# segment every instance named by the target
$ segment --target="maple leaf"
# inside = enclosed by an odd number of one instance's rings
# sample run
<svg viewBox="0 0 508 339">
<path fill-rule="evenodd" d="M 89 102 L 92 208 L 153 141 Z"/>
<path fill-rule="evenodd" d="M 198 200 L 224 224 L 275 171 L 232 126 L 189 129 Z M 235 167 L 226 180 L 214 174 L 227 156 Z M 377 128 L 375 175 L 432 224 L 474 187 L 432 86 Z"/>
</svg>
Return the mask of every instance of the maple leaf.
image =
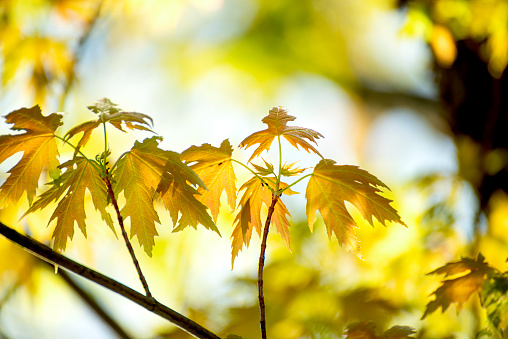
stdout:
<svg viewBox="0 0 508 339">
<path fill-rule="evenodd" d="M 255 228 L 258 234 L 261 235 L 262 226 L 261 215 L 262 204 L 269 208 L 272 201 L 272 191 L 261 181 L 259 177 L 255 176 L 241 186 L 239 191 L 245 190 L 239 204 L 240 209 L 235 219 L 235 227 L 231 235 L 232 241 L 232 267 L 234 264 L 234 260 L 244 246 L 248 247 L 251 237 L 253 228 Z M 283 202 L 279 199 L 275 206 L 274 212 L 272 216 L 272 221 L 281 237 L 284 241 L 288 249 L 290 249 L 289 236 L 289 222 L 286 215 L 291 216 Z M 289 195 L 297 193 L 287 188 L 283 193 Z M 283 189 L 289 185 L 281 182 L 278 188 Z M 272 189 L 276 188 L 273 183 L 269 183 Z"/>
<path fill-rule="evenodd" d="M 162 139 L 159 137 L 146 138 L 142 143 L 136 142 L 133 148 L 118 161 L 112 174 L 114 181 L 113 186 L 116 197 L 123 191 L 127 202 L 120 212 L 124 219 L 130 216 L 131 226 L 131 239 L 135 234 L 147 254 L 151 257 L 151 251 L 154 244 L 154 236 L 158 235 L 154 222 L 161 223 L 154 207 L 154 193 L 156 189 L 162 196 L 176 192 L 181 193 L 174 199 L 189 198 L 181 195 L 182 189 L 192 188 L 188 183 L 205 187 L 201 179 L 186 165 L 181 161 L 179 153 L 158 149 L 158 142 Z M 181 209 L 182 215 L 181 219 L 184 224 L 194 211 L 190 209 Z M 172 186 L 175 190 L 169 189 L 168 181 L 174 182 L 178 186 Z M 167 190 L 162 191 L 165 186 Z M 189 205 L 181 203 L 186 207 Z M 203 206 L 204 211 L 207 208 Z"/>
<path fill-rule="evenodd" d="M 219 148 L 211 146 L 210 144 L 204 144 L 200 146 L 193 146 L 182 152 L 181 159 L 189 163 L 193 163 L 190 167 L 203 181 L 206 186 L 207 190 L 202 187 L 197 188 L 200 196 L 196 198 L 210 209 L 214 222 L 217 222 L 220 206 L 220 197 L 225 190 L 227 196 L 227 200 L 230 207 L 234 210 L 236 203 L 236 179 L 231 159 L 233 150 L 229 140 L 225 139 L 221 144 Z"/>
<path fill-rule="evenodd" d="M 304 168 L 294 167 L 295 163 L 291 163 L 293 164 L 284 164 L 281 169 L 281 174 L 282 176 L 286 176 L 288 177 L 298 175 L 302 173 L 309 168 Z"/>
<path fill-rule="evenodd" d="M 443 313 L 453 303 L 457 303 L 457 311 L 460 311 L 462 306 L 474 292 L 479 291 L 487 278 L 488 274 L 494 270 L 484 262 L 484 258 L 480 253 L 478 259 L 474 260 L 469 258 L 464 258 L 460 261 L 447 264 L 427 274 L 444 274 L 446 277 L 460 275 L 459 277 L 443 281 L 441 286 L 431 294 L 436 298 L 428 303 L 424 314 L 422 320 L 441 307 Z"/>
<path fill-rule="evenodd" d="M 262 158 L 263 162 L 264 162 L 266 167 L 261 166 L 253 163 L 251 165 L 256 169 L 257 173 L 258 174 L 262 176 L 275 175 L 276 175 L 275 171 L 274 170 L 274 166 L 270 163 L 269 163 Z"/>
<path fill-rule="evenodd" d="M 193 187 L 176 182 L 167 174 L 162 176 L 162 179 L 157 189 L 160 194 L 165 207 L 169 211 L 174 224 L 176 225 L 177 221 L 178 220 L 178 225 L 174 228 L 174 232 L 180 231 L 189 226 L 191 226 L 197 229 L 197 225 L 200 224 L 206 228 L 215 231 L 220 235 L 220 233 L 211 217 L 207 212 L 207 207 L 200 202 L 194 195 L 199 195 L 199 191 L 193 188 Z M 179 214 L 182 216 L 178 219 Z"/>
<path fill-rule="evenodd" d="M 314 169 L 308 184 L 306 192 L 307 206 L 307 220 L 311 231 L 316 219 L 316 211 L 319 210 L 324 220 L 329 238 L 334 234 L 343 248 L 361 258 L 359 241 L 354 229 L 358 227 L 356 223 L 347 210 L 344 202 L 348 201 L 356 207 L 364 218 L 373 226 L 373 216 L 383 225 L 388 221 L 393 221 L 405 226 L 397 212 L 390 204 L 391 200 L 378 195 L 380 191 L 377 187 L 389 188 L 373 175 L 355 166 L 347 165 L 335 165 L 335 161 L 327 159 L 319 162 Z"/>
<path fill-rule="evenodd" d="M 103 123 L 110 123 L 116 128 L 124 132 L 126 131 L 121 127 L 123 123 L 128 129 L 138 129 L 153 132 L 148 126 L 153 125 L 153 121 L 152 118 L 145 114 L 133 112 L 125 112 L 119 108 L 107 98 L 104 98 L 99 100 L 94 106 L 87 106 L 90 110 L 99 115 L 99 119 L 95 120 L 87 121 L 76 126 L 71 129 L 64 135 L 64 139 L 68 140 L 79 133 L 83 132 L 83 135 L 76 146 L 75 155 L 78 153 L 80 148 L 86 145 L 90 138 L 93 131 Z"/>
<path fill-rule="evenodd" d="M 409 339 L 415 337 L 410 337 L 411 334 L 415 334 L 416 332 L 413 327 L 406 326 L 402 326 L 396 325 L 385 331 L 382 335 L 378 336 L 376 333 L 376 326 L 373 322 L 369 321 L 365 321 L 363 322 L 359 322 L 353 323 L 348 325 L 346 329 L 346 339 Z"/>
<path fill-rule="evenodd" d="M 36 192 L 39 178 L 43 169 L 47 168 L 52 177 L 57 177 L 60 172 L 58 169 L 59 164 L 58 157 L 59 155 L 54 134 L 57 128 L 62 125 L 61 119 L 61 115 L 54 113 L 48 116 L 43 116 L 38 105 L 31 108 L 23 108 L 9 113 L 6 117 L 6 122 L 14 124 L 11 128 L 13 130 L 25 130 L 26 132 L 22 134 L 12 135 L 4 135 L 0 136 L 0 163 L 19 152 L 24 152 L 21 160 L 12 168 L 8 172 L 10 175 L 0 188 L 0 208 L 10 202 L 14 202 L 19 200 L 22 194 L 26 191 L 28 200 L 31 204 Z"/>
<path fill-rule="evenodd" d="M 286 126 L 287 123 L 296 119 L 295 117 L 287 114 L 286 108 L 279 106 L 273 108 L 269 111 L 269 115 L 263 118 L 262 122 L 268 125 L 267 129 L 253 133 L 242 141 L 239 147 L 243 147 L 248 148 L 253 145 L 260 144 L 253 153 L 248 162 L 257 156 L 261 154 L 263 150 L 269 150 L 274 138 L 278 136 L 283 136 L 290 144 L 298 149 L 298 145 L 310 153 L 311 151 L 317 154 L 323 158 L 322 156 L 306 139 L 316 144 L 316 139 L 324 137 L 319 133 L 311 129 L 293 126 Z"/>
<path fill-rule="evenodd" d="M 86 189 L 90 192 L 94 206 L 101 214 L 102 218 L 115 233 L 111 216 L 105 209 L 108 204 L 108 197 L 107 188 L 97 168 L 87 159 L 81 157 L 77 157 L 59 166 L 65 168 L 65 172 L 61 175 L 60 185 L 53 184 L 51 188 L 40 196 L 23 216 L 45 207 L 52 201 L 57 201 L 64 192 L 66 193 L 57 206 L 50 219 L 49 223 L 56 218 L 57 223 L 52 236 L 54 239 L 54 249 L 57 251 L 62 251 L 66 249 L 67 238 L 73 239 L 75 222 L 76 222 L 86 238 L 86 229 L 85 220 L 86 218 L 84 205 Z"/>
</svg>

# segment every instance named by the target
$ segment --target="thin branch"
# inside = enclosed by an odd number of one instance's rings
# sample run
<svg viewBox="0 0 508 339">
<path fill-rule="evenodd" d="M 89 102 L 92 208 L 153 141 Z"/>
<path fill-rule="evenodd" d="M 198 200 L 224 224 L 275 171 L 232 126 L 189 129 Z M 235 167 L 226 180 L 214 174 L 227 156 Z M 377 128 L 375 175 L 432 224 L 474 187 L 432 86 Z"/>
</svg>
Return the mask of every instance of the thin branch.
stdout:
<svg viewBox="0 0 508 339">
<path fill-rule="evenodd" d="M 269 208 L 267 217 L 263 231 L 263 235 L 259 260 L 258 271 L 258 296 L 260 311 L 260 322 L 262 337 L 262 339 L 267 339 L 266 329 L 265 310 L 265 306 L 263 290 L 263 271 L 265 259 L 265 255 L 267 239 L 268 234 L 272 216 L 274 212 L 275 206 L 280 196 L 274 194 L 272 197 L 272 202 Z"/>
<path fill-rule="evenodd" d="M 85 29 L 78 42 L 78 44 L 71 61 L 71 65 L 68 74 L 59 102 L 59 110 L 63 111 L 68 95 L 75 81 L 76 77 L 76 69 L 79 62 L 85 45 L 88 40 L 95 25 L 100 15 L 103 1 L 100 1 L 97 6 L 93 15 L 87 25 Z"/>
<path fill-rule="evenodd" d="M 125 243 L 130 255 L 138 274 L 140 280 L 145 291 L 147 297 L 152 298 L 149 288 L 138 261 L 135 255 L 134 251 L 130 242 L 123 223 L 123 217 L 122 217 L 115 197 L 113 192 L 111 183 L 109 179 L 109 173 L 106 167 L 106 175 L 104 179 L 108 189 L 108 193 L 110 197 L 114 207 L 117 214 L 117 217 Z"/>
<path fill-rule="evenodd" d="M 153 313 L 158 315 L 172 323 L 188 333 L 198 338 L 220 339 L 220 337 L 186 317 L 166 306 L 160 303 L 151 297 L 147 297 L 136 291 L 98 272 L 76 262 L 54 251 L 49 247 L 27 236 L 21 234 L 0 222 L 0 234 L 28 250 L 38 257 L 54 265 L 57 265 L 96 283 L 132 301 Z"/>
<path fill-rule="evenodd" d="M 73 291 L 95 312 L 110 328 L 113 331 L 117 334 L 119 338 L 126 339 L 132 339 L 120 325 L 106 312 L 102 306 L 100 306 L 96 299 L 86 291 L 64 270 L 59 270 L 58 274 Z M 48 267 L 52 268 L 52 265 L 47 265 Z"/>
</svg>

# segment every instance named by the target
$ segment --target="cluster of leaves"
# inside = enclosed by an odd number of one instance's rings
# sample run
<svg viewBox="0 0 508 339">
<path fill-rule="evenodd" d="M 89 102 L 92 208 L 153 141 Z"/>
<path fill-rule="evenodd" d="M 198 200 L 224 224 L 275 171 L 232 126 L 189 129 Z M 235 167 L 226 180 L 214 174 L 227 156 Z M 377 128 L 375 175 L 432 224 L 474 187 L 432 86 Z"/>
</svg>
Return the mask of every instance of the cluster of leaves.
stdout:
<svg viewBox="0 0 508 339">
<path fill-rule="evenodd" d="M 20 160 L 10 171 L 10 175 L 0 188 L 0 206 L 17 201 L 26 193 L 30 206 L 25 215 L 47 207 L 52 203 L 58 203 L 49 221 L 57 220 L 53 234 L 55 251 L 64 251 L 68 240 L 73 238 L 75 223 L 86 237 L 85 194 L 89 191 L 94 206 L 108 226 L 116 233 L 107 205 L 113 205 L 125 240 L 130 248 L 123 224 L 124 219 L 130 218 L 130 238 L 136 237 L 150 257 L 157 233 L 156 225 L 160 220 L 154 204 L 159 200 L 169 212 L 176 232 L 199 224 L 220 234 L 215 224 L 219 215 L 222 193 L 226 193 L 228 205 L 235 210 L 238 192 L 244 191 L 238 205 L 232 236 L 232 265 L 244 245 L 248 248 L 254 228 L 263 239 L 259 272 L 262 272 L 268 230 L 272 221 L 289 250 L 289 211 L 281 200 L 282 195 L 297 194 L 290 188 L 304 178 L 309 178 L 306 190 L 308 225 L 312 231 L 318 210 L 324 221 L 329 238 L 334 234 L 343 248 L 361 258 L 360 243 L 355 231 L 358 226 L 346 208 L 345 201 L 351 203 L 372 226 L 374 218 L 383 225 L 391 221 L 405 226 L 398 213 L 390 204 L 390 200 L 378 194 L 386 185 L 370 173 L 350 165 L 338 165 L 332 159 L 325 159 L 313 145 L 322 135 L 311 129 L 286 125 L 297 118 L 288 114 L 284 107 L 274 107 L 262 120 L 268 128 L 254 133 L 243 140 L 239 146 L 246 148 L 257 145 L 246 165 L 232 158 L 233 148 L 226 138 L 218 148 L 208 144 L 192 146 L 180 154 L 158 148 L 162 137 L 154 136 L 137 142 L 111 165 L 106 128 L 111 125 L 121 131 L 136 129 L 151 132 L 152 119 L 145 114 L 123 111 L 105 97 L 89 108 L 98 118 L 74 126 L 62 138 L 55 133 L 62 124 L 62 115 L 57 112 L 45 117 L 38 106 L 16 110 L 6 116 L 6 122 L 13 124 L 12 130 L 25 132 L 20 134 L 0 136 L 0 163 L 19 152 L 24 152 Z M 281 138 L 294 147 L 318 155 L 322 158 L 312 171 L 289 184 L 281 179 L 301 175 L 307 170 L 282 162 Z M 92 158 L 86 156 L 83 152 L 94 131 L 102 125 L 104 136 L 104 151 Z M 271 147 L 275 139 L 278 143 L 279 157 L 278 167 L 264 160 L 264 165 L 250 163 Z M 251 171 L 252 177 L 237 189 L 234 162 Z M 59 160 L 58 140 L 74 149 L 72 158 L 60 164 Z M 51 180 L 46 191 L 37 196 L 38 183 L 44 169 L 48 170 Z M 133 258 L 148 296 L 149 291 L 137 261 Z M 268 208 L 264 229 L 262 219 L 263 204 Z M 122 192 L 125 199 L 122 207 L 117 204 Z M 76 144 L 70 142 L 81 134 Z"/>
<path fill-rule="evenodd" d="M 26 131 L 17 135 L 4 135 L 0 137 L 0 163 L 17 152 L 24 152 L 21 160 L 9 171 L 10 175 L 0 188 L 0 205 L 19 200 L 25 191 L 31 204 L 25 215 L 46 207 L 52 202 L 59 202 L 49 221 L 56 219 L 57 223 L 53 234 L 55 250 L 61 251 L 65 249 L 68 238 L 73 239 L 75 222 L 86 237 L 85 212 L 85 191 L 89 190 L 94 205 L 108 226 L 114 231 L 112 218 L 106 208 L 114 196 L 116 200 L 122 191 L 126 199 L 120 212 L 122 217 L 131 219 L 131 239 L 135 234 L 147 254 L 151 255 L 156 233 L 155 222 L 160 222 L 153 203 L 160 198 L 177 226 L 176 231 L 189 226 L 197 227 L 200 223 L 209 229 L 218 230 L 202 204 L 195 197 L 198 193 L 195 186 L 205 186 L 200 178 L 180 160 L 178 153 L 163 150 L 158 147 L 161 138 L 155 136 L 140 142 L 136 141 L 131 150 L 124 153 L 109 170 L 107 158 L 109 148 L 93 159 L 86 157 L 81 151 L 81 147 L 85 146 L 94 130 L 101 125 L 109 124 L 124 132 L 122 125 L 130 129 L 150 130 L 151 118 L 141 113 L 125 112 L 118 108 L 107 99 L 102 99 L 88 109 L 98 115 L 97 119 L 85 122 L 69 130 L 62 139 L 54 133 L 62 123 L 62 115 L 54 113 L 44 118 L 38 106 L 16 110 L 6 116 L 7 122 L 15 125 L 10 129 Z M 59 154 L 56 142 L 57 138 L 70 145 L 69 139 L 81 132 L 84 133 L 76 145 L 73 159 L 60 164 L 58 158 Z M 43 168 L 47 168 L 53 181 L 49 183 L 49 189 L 40 195 L 32 204 Z M 106 185 L 109 180 L 112 186 Z"/>
<path fill-rule="evenodd" d="M 275 196 L 296 194 L 290 189 L 294 184 L 306 177 L 310 177 L 306 190 L 308 223 L 311 230 L 316 220 L 316 212 L 319 210 L 324 220 L 329 237 L 335 235 L 342 247 L 361 258 L 359 240 L 355 233 L 356 223 L 345 207 L 345 200 L 354 205 L 368 222 L 373 226 L 373 217 L 384 225 L 388 220 L 405 225 L 395 209 L 390 205 L 391 201 L 377 194 L 380 190 L 376 187 L 389 188 L 373 175 L 355 166 L 337 165 L 335 161 L 324 158 L 310 142 L 315 143 L 322 135 L 311 129 L 286 125 L 297 118 L 288 114 L 286 109 L 279 106 L 272 109 L 262 120 L 268 127 L 249 136 L 240 143 L 240 147 L 247 148 L 259 144 L 248 160 L 249 164 L 264 151 L 268 151 L 276 137 L 279 144 L 279 167 L 277 172 L 274 166 L 263 159 L 264 165 L 253 164 L 252 177 L 240 187 L 239 191 L 244 191 L 238 206 L 239 210 L 235 219 L 235 227 L 232 234 L 232 263 L 245 244 L 247 248 L 254 228 L 260 236 L 262 231 L 261 209 L 263 204 L 269 208 Z M 201 195 L 198 199 L 211 209 L 212 215 L 215 221 L 219 212 L 221 194 L 225 189 L 230 207 L 234 209 L 236 193 L 235 177 L 232 162 L 238 162 L 232 158 L 232 148 L 228 140 L 224 140 L 219 148 L 206 144 L 191 147 L 182 153 L 182 157 L 201 178 L 208 189 L 199 188 Z M 322 160 L 314 167 L 313 172 L 290 184 L 281 181 L 281 177 L 293 177 L 306 171 L 291 164 L 282 164 L 280 144 L 281 136 L 293 146 L 321 156 Z M 287 218 L 290 214 L 283 202 L 279 200 L 274 207 L 273 221 L 278 232 L 289 249 L 289 222 Z"/>
<path fill-rule="evenodd" d="M 478 292 L 482 306 L 486 309 L 489 324 L 488 329 L 484 329 L 481 333 L 495 333 L 501 337 L 503 336 L 503 331 L 508 325 L 508 272 L 503 273 L 494 268 L 490 267 L 485 261 L 483 256 L 479 254 L 476 260 L 469 258 L 463 258 L 459 261 L 449 263 L 429 273 L 430 274 L 443 274 L 446 279 L 438 289 L 431 294 L 435 296 L 435 299 L 428 303 L 424 314 L 422 320 L 441 307 L 443 313 L 453 303 L 457 305 L 457 312 L 459 312 L 463 305 L 470 297 L 473 293 Z"/>
</svg>

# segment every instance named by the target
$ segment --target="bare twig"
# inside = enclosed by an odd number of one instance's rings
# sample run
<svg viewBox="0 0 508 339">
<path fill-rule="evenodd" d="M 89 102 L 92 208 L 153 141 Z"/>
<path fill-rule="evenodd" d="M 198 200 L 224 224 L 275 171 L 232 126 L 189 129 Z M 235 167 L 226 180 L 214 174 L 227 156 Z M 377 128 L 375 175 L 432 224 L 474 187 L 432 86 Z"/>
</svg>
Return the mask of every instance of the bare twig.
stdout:
<svg viewBox="0 0 508 339">
<path fill-rule="evenodd" d="M 263 231 L 260 255 L 259 259 L 258 272 L 258 296 L 260 311 L 260 322 L 262 337 L 262 339 L 267 339 L 266 328 L 265 309 L 265 305 L 263 291 L 263 272 L 267 239 L 268 234 L 272 216 L 274 212 L 275 206 L 279 198 L 279 195 L 272 195 L 272 202 L 269 208 L 267 217 Z"/>
<path fill-rule="evenodd" d="M 113 331 L 117 334 L 119 338 L 126 339 L 132 339 L 120 325 L 111 317 L 97 301 L 95 298 L 86 291 L 64 270 L 59 270 L 58 274 L 73 291 L 98 315 L 111 329 Z M 53 269 L 53 265 L 48 265 L 52 269 Z"/>
<path fill-rule="evenodd" d="M 109 173 L 106 168 L 106 174 L 104 180 L 107 186 L 108 192 L 116 212 L 123 238 L 130 255 L 138 274 L 140 280 L 145 291 L 147 297 L 150 298 L 151 296 L 148 285 L 144 276 L 142 272 L 138 261 L 135 255 L 134 251 L 130 242 L 123 223 L 123 218 L 121 215 L 112 187 L 111 182 L 109 178 Z"/>
<path fill-rule="evenodd" d="M 93 15 L 88 22 L 85 28 L 83 33 L 80 38 L 71 60 L 71 64 L 68 73 L 64 86 L 63 90 L 60 96 L 59 105 L 59 110 L 63 112 L 68 95 L 76 79 L 76 69 L 79 62 L 85 45 L 88 40 L 95 25 L 100 15 L 103 1 L 100 1 L 97 6 Z"/>
<path fill-rule="evenodd" d="M 188 333 L 198 338 L 209 339 L 219 339 L 220 337 L 186 317 L 166 306 L 160 303 L 153 298 L 145 296 L 138 292 L 100 273 L 74 261 L 54 251 L 49 247 L 27 236 L 21 234 L 11 228 L 0 222 L 0 234 L 28 250 L 38 257 L 54 265 L 56 265 L 75 273 L 104 287 L 136 303 L 151 312 L 158 315 L 172 323 Z"/>
</svg>

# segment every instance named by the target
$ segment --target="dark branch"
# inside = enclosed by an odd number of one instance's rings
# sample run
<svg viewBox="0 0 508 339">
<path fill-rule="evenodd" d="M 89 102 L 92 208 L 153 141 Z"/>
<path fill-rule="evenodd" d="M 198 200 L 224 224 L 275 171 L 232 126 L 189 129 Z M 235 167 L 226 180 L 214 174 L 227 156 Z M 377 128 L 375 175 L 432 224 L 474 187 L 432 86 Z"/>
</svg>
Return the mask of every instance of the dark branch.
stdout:
<svg viewBox="0 0 508 339">
<path fill-rule="evenodd" d="M 271 206 L 269 208 L 267 217 L 263 231 L 262 241 L 258 267 L 258 296 L 260 311 L 260 325 L 261 329 L 262 339 L 267 339 L 266 329 L 265 308 L 264 296 L 263 291 L 263 273 L 265 258 L 265 253 L 267 245 L 267 238 L 271 221 L 272 216 L 274 212 L 275 206 L 279 198 L 279 195 L 273 195 L 272 200 Z"/>
<path fill-rule="evenodd" d="M 134 290 L 102 274 L 76 262 L 54 251 L 47 246 L 27 236 L 21 234 L 11 228 L 0 222 L 0 234 L 28 250 L 38 257 L 52 264 L 57 265 L 96 283 L 136 303 L 149 311 L 162 317 L 192 335 L 198 338 L 204 338 L 219 339 L 220 337 L 186 317 L 160 303 L 153 298 L 149 298 Z"/>
<path fill-rule="evenodd" d="M 64 270 L 59 270 L 58 274 L 66 283 L 94 312 L 117 334 L 119 338 L 126 339 L 132 339 L 120 325 L 111 317 L 97 301 L 95 298 L 86 291 Z M 52 265 L 46 265 L 48 266 L 52 268 Z"/>
</svg>

